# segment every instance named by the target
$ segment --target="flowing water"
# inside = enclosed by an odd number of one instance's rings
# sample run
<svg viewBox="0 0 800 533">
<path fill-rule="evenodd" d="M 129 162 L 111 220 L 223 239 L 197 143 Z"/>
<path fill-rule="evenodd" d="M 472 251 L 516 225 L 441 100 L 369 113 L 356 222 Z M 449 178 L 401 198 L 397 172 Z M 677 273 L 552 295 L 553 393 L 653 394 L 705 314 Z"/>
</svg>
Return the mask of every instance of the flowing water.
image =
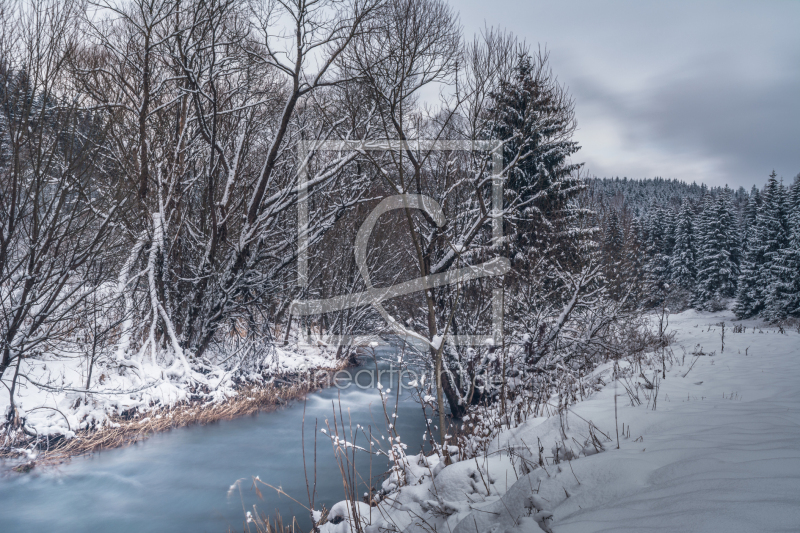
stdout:
<svg viewBox="0 0 800 533">
<path fill-rule="evenodd" d="M 272 515 L 277 509 L 286 521 L 296 515 L 303 531 L 309 529 L 308 513 L 302 506 L 262 485 L 263 500 L 259 499 L 252 488 L 252 476 L 282 489 L 305 505 L 308 501 L 301 440 L 304 403 L 298 401 L 280 410 L 203 426 L 186 427 L 159 434 L 130 447 L 100 452 L 88 457 L 76 458 L 55 468 L 36 469 L 25 475 L 10 474 L 0 477 L 0 531 L 4 533 L 53 530 L 71 532 L 208 532 L 243 531 L 245 510 L 252 511 L 254 503 L 261 513 Z M 305 407 L 305 449 L 310 484 L 314 476 L 314 422 L 318 421 L 317 442 L 317 494 L 315 507 L 330 506 L 344 497 L 342 479 L 335 461 L 330 440 L 318 430 L 324 428 L 326 419 L 333 421 L 332 402 L 341 403 L 347 425 L 349 412 L 353 425 L 371 426 L 374 433 L 385 434 L 386 423 L 377 389 L 352 386 L 346 389 L 328 388 L 308 396 Z M 417 453 L 426 426 L 420 407 L 406 389 L 401 395 L 395 424 L 403 441 L 409 443 L 409 453 Z M 388 468 L 385 456 L 372 459 L 373 486 L 379 487 L 378 476 Z M 368 477 L 370 462 L 368 454 L 358 454 L 359 474 Z M 384 373 L 380 378 L 384 388 L 397 387 L 397 374 Z M 378 353 L 384 358 L 393 356 L 390 348 Z M 358 383 L 368 384 L 370 375 L 362 374 Z M 365 445 L 366 439 L 359 435 L 356 445 Z M 374 362 L 365 363 L 363 368 L 374 370 Z M 379 364 L 384 370 L 389 364 L 385 359 Z"/>
</svg>

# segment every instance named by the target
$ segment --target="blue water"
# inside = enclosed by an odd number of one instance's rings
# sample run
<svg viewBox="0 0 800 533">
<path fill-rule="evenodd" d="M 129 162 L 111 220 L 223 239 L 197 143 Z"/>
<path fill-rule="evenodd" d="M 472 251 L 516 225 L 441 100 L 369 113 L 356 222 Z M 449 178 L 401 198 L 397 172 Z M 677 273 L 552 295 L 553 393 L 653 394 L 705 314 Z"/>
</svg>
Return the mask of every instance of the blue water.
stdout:
<svg viewBox="0 0 800 533">
<path fill-rule="evenodd" d="M 308 505 L 301 444 L 301 435 L 304 403 L 299 400 L 280 410 L 212 424 L 175 429 L 126 448 L 105 451 L 74 459 L 57 467 L 39 468 L 22 475 L 6 472 L 0 479 L 0 533 L 56 530 L 74 533 L 112 531 L 116 533 L 169 532 L 183 531 L 219 533 L 244 530 L 244 508 L 252 512 L 254 503 L 260 512 L 271 515 L 278 509 L 286 524 L 295 515 L 304 531 L 308 529 L 308 513 L 302 506 L 262 485 L 263 500 L 259 499 L 252 488 L 253 476 L 282 489 L 304 504 Z M 326 419 L 333 421 L 331 401 L 341 404 L 348 425 L 348 411 L 354 425 L 371 426 L 374 433 L 384 433 L 386 426 L 378 390 L 351 387 L 345 390 L 331 388 L 309 395 L 305 407 L 305 437 L 309 482 L 313 484 L 314 421 L 323 429 Z M 317 488 L 316 507 L 329 506 L 344 498 L 342 482 L 329 439 L 317 432 Z M 405 390 L 401 396 L 396 425 L 403 441 L 409 444 L 409 453 L 417 453 L 426 424 L 419 406 Z M 387 463 L 384 457 L 372 458 L 373 486 L 379 487 L 379 475 L 386 471 Z M 367 478 L 371 459 L 365 453 L 358 456 L 358 472 Z M 391 387 L 390 376 L 384 374 L 381 379 L 384 387 Z M 241 490 L 229 488 L 242 478 Z M 360 435 L 356 444 L 366 444 L 366 439 Z M 374 370 L 374 362 L 364 366 Z"/>
</svg>

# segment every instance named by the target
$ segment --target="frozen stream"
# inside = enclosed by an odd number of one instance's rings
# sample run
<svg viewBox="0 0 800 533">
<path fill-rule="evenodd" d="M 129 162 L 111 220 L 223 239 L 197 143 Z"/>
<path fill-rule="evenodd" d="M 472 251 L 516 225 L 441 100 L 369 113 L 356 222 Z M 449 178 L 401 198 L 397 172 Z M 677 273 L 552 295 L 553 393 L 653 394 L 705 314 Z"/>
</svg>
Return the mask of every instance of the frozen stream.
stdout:
<svg viewBox="0 0 800 533">
<path fill-rule="evenodd" d="M 0 530 L 4 533 L 53 530 L 77 532 L 222 532 L 243 530 L 243 505 L 249 511 L 256 503 L 260 512 L 272 515 L 277 508 L 286 521 L 295 514 L 305 529 L 308 525 L 307 512 L 297 504 L 264 486 L 260 487 L 265 500 L 259 500 L 252 489 L 251 477 L 258 476 L 265 482 L 281 488 L 303 503 L 307 503 L 301 444 L 303 402 L 299 401 L 281 410 L 213 424 L 174 429 L 127 448 L 105 451 L 52 468 L 36 469 L 27 475 L 6 474 L 0 480 Z M 383 433 L 385 426 L 378 390 L 352 387 L 342 390 L 331 388 L 309 395 L 306 407 L 306 452 L 310 476 L 313 481 L 314 418 L 322 428 L 326 418 L 332 420 L 332 402 L 340 392 L 342 409 L 351 413 L 353 424 L 369 425 Z M 342 480 L 334 460 L 330 442 L 325 435 L 317 434 L 317 506 L 330 506 L 343 498 Z M 406 390 L 401 397 L 396 426 L 403 441 L 409 443 L 409 452 L 416 453 L 426 426 L 420 408 Z M 381 457 L 373 459 L 373 474 L 385 471 L 386 459 Z M 365 454 L 360 461 L 365 479 L 370 466 Z M 385 373 L 380 378 L 385 388 L 390 386 L 390 376 Z M 242 477 L 241 490 L 228 491 Z M 374 361 L 365 362 L 365 368 L 374 369 Z M 360 382 L 367 384 L 369 376 L 362 374 Z M 391 349 L 383 349 L 383 357 L 391 355 Z M 356 444 L 365 444 L 365 439 L 360 437 Z"/>
</svg>

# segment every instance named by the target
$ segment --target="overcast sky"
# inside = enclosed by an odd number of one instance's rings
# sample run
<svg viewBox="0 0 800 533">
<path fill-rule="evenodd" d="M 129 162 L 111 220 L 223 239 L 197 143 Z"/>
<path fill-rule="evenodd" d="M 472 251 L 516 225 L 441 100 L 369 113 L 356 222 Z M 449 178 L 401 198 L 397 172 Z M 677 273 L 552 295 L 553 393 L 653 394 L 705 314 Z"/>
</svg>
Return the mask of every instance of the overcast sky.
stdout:
<svg viewBox="0 0 800 533">
<path fill-rule="evenodd" d="M 475 33 L 486 25 L 504 28 L 533 44 L 547 45 L 554 72 L 575 97 L 579 128 L 576 137 L 583 149 L 577 155 L 593 175 L 641 178 L 658 176 L 732 187 L 762 185 L 773 168 L 788 181 L 800 172 L 800 0 L 709 1 L 489 0 L 449 0 L 459 12 L 466 35 Z"/>
</svg>

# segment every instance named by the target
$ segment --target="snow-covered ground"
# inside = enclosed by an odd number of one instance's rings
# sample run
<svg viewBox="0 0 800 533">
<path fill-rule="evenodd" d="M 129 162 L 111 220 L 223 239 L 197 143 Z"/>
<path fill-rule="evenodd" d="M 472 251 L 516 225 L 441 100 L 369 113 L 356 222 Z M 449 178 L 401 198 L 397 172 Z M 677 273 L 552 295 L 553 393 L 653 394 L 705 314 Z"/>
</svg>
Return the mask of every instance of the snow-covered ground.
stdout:
<svg viewBox="0 0 800 533">
<path fill-rule="evenodd" d="M 38 359 L 26 359 L 22 361 L 15 391 L 15 400 L 18 416 L 24 419 L 26 429 L 42 437 L 65 436 L 70 439 L 78 430 L 110 423 L 110 417 L 135 409 L 141 413 L 156 408 L 169 407 L 193 397 L 212 402 L 220 402 L 236 395 L 239 389 L 235 378 L 255 384 L 268 383 L 272 378 L 323 369 L 336 369 L 335 349 L 328 349 L 319 344 L 294 343 L 285 349 L 277 348 L 262 362 L 258 372 L 227 371 L 220 366 L 208 367 L 204 372 L 192 371 L 191 379 L 176 380 L 169 377 L 163 366 L 146 361 L 141 362 L 133 372 L 123 360 L 101 361 L 95 364 L 87 393 L 88 370 L 85 358 L 45 355 Z M 14 372 L 11 368 L 2 379 L 5 386 L 0 391 L 0 414 L 6 414 L 9 407 L 9 390 Z"/>
<path fill-rule="evenodd" d="M 553 458 L 555 445 L 564 441 L 560 417 L 535 419 L 502 434 L 487 457 L 459 462 L 443 468 L 436 457 L 408 456 L 406 475 L 409 484 L 393 492 L 376 508 L 358 503 L 368 533 L 387 531 L 469 533 L 533 533 L 544 530 L 562 533 L 663 531 L 668 532 L 800 532 L 800 334 L 792 330 L 783 334 L 771 327 L 752 328 L 757 322 L 733 322 L 732 314 L 688 312 L 671 316 L 670 328 L 678 334 L 672 347 L 678 362 L 667 366 L 666 379 L 660 383 L 656 408 L 640 393 L 643 404 L 633 407 L 622 384 L 615 387 L 609 364 L 598 369 L 608 384 L 588 399 L 572 406 L 563 427 L 567 447 L 578 456 L 557 465 Z M 342 501 L 332 508 L 322 533 L 351 532 L 351 507 Z M 595 424 L 604 451 L 595 454 L 593 445 L 580 449 L 590 436 L 588 420 Z M 544 450 L 545 466 L 522 467 L 523 458 L 531 465 L 539 462 L 537 446 L 540 441 Z M 614 401 L 615 390 L 618 404 L 619 450 L 617 444 Z M 719 322 L 726 322 L 724 354 L 722 354 Z M 745 333 L 733 333 L 732 325 L 745 325 Z M 644 373 L 652 381 L 654 368 Z M 710 355 L 692 356 L 697 351 Z"/>
</svg>

